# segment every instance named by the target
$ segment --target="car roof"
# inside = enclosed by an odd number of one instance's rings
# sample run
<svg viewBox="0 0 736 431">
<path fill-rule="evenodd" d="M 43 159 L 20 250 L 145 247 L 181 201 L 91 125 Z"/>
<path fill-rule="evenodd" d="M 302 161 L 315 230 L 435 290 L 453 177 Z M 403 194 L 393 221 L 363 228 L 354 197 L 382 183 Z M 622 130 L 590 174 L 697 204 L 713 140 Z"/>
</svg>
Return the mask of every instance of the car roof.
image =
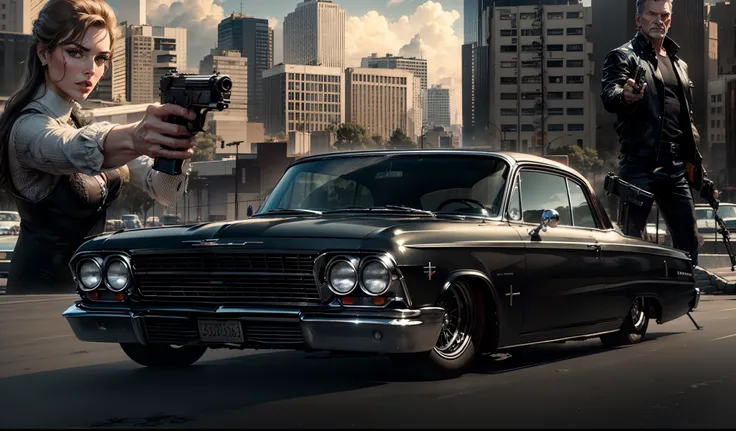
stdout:
<svg viewBox="0 0 736 431">
<path fill-rule="evenodd" d="M 376 150 L 361 150 L 341 151 L 305 156 L 292 161 L 292 165 L 310 161 L 326 159 L 343 158 L 361 156 L 390 155 L 416 155 L 420 154 L 441 155 L 454 155 L 498 157 L 502 158 L 511 164 L 530 163 L 535 163 L 561 169 L 571 174 L 581 176 L 578 172 L 568 166 L 553 160 L 540 156 L 525 153 L 505 151 L 497 151 L 481 148 L 472 148 L 451 149 L 424 149 Z"/>
</svg>

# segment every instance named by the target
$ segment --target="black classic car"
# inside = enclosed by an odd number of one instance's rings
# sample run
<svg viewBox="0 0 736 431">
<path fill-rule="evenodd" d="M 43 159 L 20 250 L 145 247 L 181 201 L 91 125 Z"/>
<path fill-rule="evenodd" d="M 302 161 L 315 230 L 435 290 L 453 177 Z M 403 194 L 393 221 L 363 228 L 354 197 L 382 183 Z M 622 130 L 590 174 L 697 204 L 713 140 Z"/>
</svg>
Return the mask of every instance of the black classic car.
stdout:
<svg viewBox="0 0 736 431">
<path fill-rule="evenodd" d="M 695 284 L 691 260 L 683 252 L 624 235 L 615 228 L 588 182 L 579 173 L 557 162 L 526 154 L 462 150 L 349 151 L 306 157 L 293 161 L 258 211 L 246 220 L 154 228 L 100 235 L 82 244 L 70 263 L 81 298 L 63 313 L 80 341 L 119 343 L 131 360 L 146 366 L 186 366 L 198 361 L 208 348 L 313 350 L 385 354 L 411 370 L 433 378 L 457 377 L 465 372 L 478 355 L 532 344 L 597 337 L 608 346 L 640 343 L 651 320 L 661 324 L 681 317 L 697 307 L 700 293 Z"/>
</svg>

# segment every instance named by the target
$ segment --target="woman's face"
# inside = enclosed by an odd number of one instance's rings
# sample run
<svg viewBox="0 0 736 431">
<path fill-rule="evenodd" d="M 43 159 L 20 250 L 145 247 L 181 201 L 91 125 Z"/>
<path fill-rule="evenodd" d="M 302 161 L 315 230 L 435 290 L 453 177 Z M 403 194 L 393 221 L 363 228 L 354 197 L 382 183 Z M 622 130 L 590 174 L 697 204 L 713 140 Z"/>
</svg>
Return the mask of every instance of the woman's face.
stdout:
<svg viewBox="0 0 736 431">
<path fill-rule="evenodd" d="M 52 52 L 43 52 L 39 46 L 39 54 L 42 64 L 46 64 L 46 86 L 66 100 L 72 99 L 79 102 L 85 100 L 96 86 L 106 70 L 111 56 L 109 35 L 107 29 L 96 27 L 90 27 L 86 32 L 81 44 L 72 44 L 60 45 Z"/>
</svg>

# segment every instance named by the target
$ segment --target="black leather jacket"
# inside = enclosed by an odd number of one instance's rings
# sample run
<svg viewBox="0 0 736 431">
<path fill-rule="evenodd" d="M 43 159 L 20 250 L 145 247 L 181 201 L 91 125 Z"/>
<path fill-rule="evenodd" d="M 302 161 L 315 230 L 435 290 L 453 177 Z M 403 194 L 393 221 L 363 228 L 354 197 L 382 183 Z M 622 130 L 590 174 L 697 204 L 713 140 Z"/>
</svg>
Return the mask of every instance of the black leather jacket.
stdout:
<svg viewBox="0 0 736 431">
<path fill-rule="evenodd" d="M 661 148 L 660 143 L 663 126 L 664 102 L 664 84 L 661 74 L 656 67 L 658 60 L 653 46 L 645 36 L 638 32 L 629 42 L 609 52 L 605 59 L 602 72 L 602 100 L 605 109 L 617 115 L 615 126 L 621 146 L 621 153 L 650 161 L 657 161 Z M 690 121 L 690 127 L 683 127 L 683 141 L 684 145 L 680 144 L 679 153 L 680 157 L 687 161 L 695 160 L 699 141 L 699 135 L 693 121 L 692 104 L 693 84 L 689 77 L 687 64 L 676 56 L 679 46 L 667 36 L 663 45 L 673 63 L 675 72 L 680 82 L 680 91 L 686 95 L 685 102 Z M 634 77 L 638 63 L 644 68 L 647 87 L 641 100 L 629 105 L 623 97 L 623 87 L 627 80 Z"/>
</svg>

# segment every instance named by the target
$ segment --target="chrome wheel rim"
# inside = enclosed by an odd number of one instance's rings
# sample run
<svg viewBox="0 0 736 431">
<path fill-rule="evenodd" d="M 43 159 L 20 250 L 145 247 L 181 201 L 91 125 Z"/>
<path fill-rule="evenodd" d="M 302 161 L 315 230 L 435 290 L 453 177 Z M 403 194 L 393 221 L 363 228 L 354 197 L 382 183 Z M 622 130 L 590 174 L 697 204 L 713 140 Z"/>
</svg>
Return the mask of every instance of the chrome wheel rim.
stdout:
<svg viewBox="0 0 736 431">
<path fill-rule="evenodd" d="M 434 349 L 437 354 L 446 359 L 454 359 L 463 354 L 470 342 L 474 324 L 473 306 L 470 291 L 465 285 L 452 283 L 444 294 L 442 299 L 439 304 L 445 311 L 443 322 L 437 343 Z"/>
<path fill-rule="evenodd" d="M 631 311 L 631 317 L 634 327 L 637 331 L 642 329 L 644 325 L 645 320 L 645 316 L 643 300 L 642 298 L 637 298 L 634 302 Z"/>
</svg>

